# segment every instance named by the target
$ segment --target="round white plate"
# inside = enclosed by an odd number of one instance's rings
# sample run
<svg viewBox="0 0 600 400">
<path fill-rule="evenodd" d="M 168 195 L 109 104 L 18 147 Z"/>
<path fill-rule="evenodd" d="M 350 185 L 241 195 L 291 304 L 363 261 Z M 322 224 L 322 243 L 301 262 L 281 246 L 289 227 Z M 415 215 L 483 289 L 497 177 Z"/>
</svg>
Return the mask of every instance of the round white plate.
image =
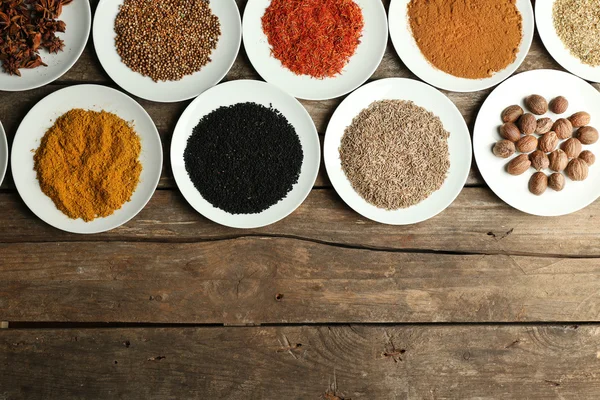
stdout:
<svg viewBox="0 0 600 400">
<path fill-rule="evenodd" d="M 517 0 L 517 6 L 522 16 L 523 37 L 516 60 L 505 69 L 496 73 L 491 77 L 483 79 L 469 79 L 456 77 L 436 68 L 424 57 L 416 43 L 409 24 L 407 12 L 407 6 L 411 0 L 392 0 L 389 11 L 390 36 L 396 51 L 404 63 L 413 73 L 426 82 L 441 89 L 457 92 L 472 92 L 482 90 L 496 85 L 508 78 L 514 73 L 526 58 L 532 42 L 534 31 L 534 15 L 530 0 Z M 545 1 L 541 0 L 537 3 Z"/>
<path fill-rule="evenodd" d="M 340 197 L 354 210 L 365 217 L 377 222 L 394 225 L 405 225 L 417 223 L 433 217 L 448 207 L 456 198 L 464 186 L 471 167 L 472 156 L 470 135 L 464 119 L 456 107 L 445 95 L 428 85 L 411 79 L 391 78 L 373 82 L 360 88 L 345 99 L 335 112 L 328 126 L 324 146 L 324 157 L 329 178 Z M 339 149 L 345 130 L 360 112 L 374 102 L 387 99 L 411 101 L 437 115 L 450 135 L 448 141 L 451 165 L 446 180 L 441 188 L 421 203 L 405 209 L 387 210 L 379 208 L 369 203 L 356 193 L 342 169 Z"/>
<path fill-rule="evenodd" d="M 594 67 L 583 63 L 568 50 L 558 36 L 554 27 L 553 16 L 553 6 L 556 0 L 544 0 L 542 1 L 536 1 L 535 7 L 537 28 L 541 38 L 547 50 L 558 63 L 564 68 L 574 74 L 586 80 L 594 82 L 600 82 L 600 66 Z"/>
<path fill-rule="evenodd" d="M 359 46 L 341 74 L 332 78 L 318 79 L 307 76 L 299 76 L 284 67 L 280 61 L 271 55 L 271 48 L 263 31 L 261 19 L 272 0 L 250 0 L 247 5 L 244 14 L 243 32 L 245 49 L 252 64 L 263 79 L 279 87 L 295 97 L 310 100 L 325 100 L 335 98 L 349 93 L 367 81 L 375 71 L 381 62 L 387 45 L 388 31 L 386 14 L 382 2 L 378 0 L 354 0 L 362 9 L 364 21 L 363 35 Z"/>
<path fill-rule="evenodd" d="M 19 193 L 26 204 L 40 219 L 57 228 L 71 233 L 90 234 L 107 231 L 123 225 L 134 217 L 143 209 L 154 193 L 161 175 L 162 163 L 162 147 L 160 137 L 153 121 L 143 108 L 131 98 L 121 92 L 107 87 L 95 85 L 80 85 L 66 88 L 53 93 L 37 103 L 26 116 L 19 127 L 15 137 L 12 149 L 11 164 L 14 181 Z M 34 170 L 33 150 L 37 149 L 43 136 L 54 123 L 56 119 L 73 108 L 80 108 L 97 111 L 104 110 L 115 114 L 127 121 L 132 121 L 136 132 L 140 136 L 142 148 L 140 159 L 143 168 L 138 185 L 131 199 L 112 215 L 105 218 L 98 218 L 90 222 L 71 219 L 58 210 L 50 198 L 42 192 Z"/>
<path fill-rule="evenodd" d="M 8 144 L 5 132 L 1 123 L 0 124 L 0 185 L 2 184 L 7 170 L 9 153 L 8 150 Z"/>
<path fill-rule="evenodd" d="M 87 43 L 91 26 L 91 13 L 89 1 L 85 0 L 77 0 L 64 7 L 62 13 L 58 19 L 64 21 L 66 25 L 66 32 L 56 34 L 66 43 L 63 51 L 56 53 L 50 53 L 44 49 L 39 52 L 43 62 L 47 64 L 47 67 L 41 66 L 34 69 L 21 69 L 21 77 L 8 75 L 0 66 L 0 90 L 9 91 L 22 91 L 37 88 L 52 82 L 64 75 L 75 63 L 81 55 Z"/>
<path fill-rule="evenodd" d="M 216 48 L 211 55 L 212 61 L 197 72 L 178 81 L 155 82 L 150 78 L 133 71 L 123 63 L 116 49 L 115 44 L 116 33 L 114 27 L 114 23 L 119 11 L 119 7 L 123 4 L 124 0 L 101 0 L 95 14 L 93 33 L 94 44 L 99 59 L 103 67 L 108 74 L 120 87 L 136 96 L 149 100 L 159 102 L 177 102 L 193 98 L 221 81 L 230 70 L 238 54 L 241 41 L 241 21 L 239 11 L 235 0 L 210 0 L 211 11 L 219 18 L 222 32 Z"/>
<path fill-rule="evenodd" d="M 299 207 L 311 191 L 317 176 L 320 164 L 320 147 L 319 138 L 313 121 L 302 105 L 295 99 L 274 86 L 260 81 L 238 80 L 221 84 L 205 92 L 192 102 L 182 115 L 174 132 L 171 148 L 171 165 L 176 182 L 183 195 L 193 208 L 208 219 L 225 226 L 249 229 L 270 225 L 286 217 Z M 245 102 L 251 102 L 268 107 L 271 105 L 285 116 L 296 131 L 300 139 L 304 155 L 300 176 L 298 182 L 283 200 L 258 214 L 233 215 L 215 207 L 203 198 L 190 179 L 185 167 L 184 154 L 188 139 L 201 118 L 219 108 Z"/>
<path fill-rule="evenodd" d="M 500 139 L 498 128 L 502 123 L 500 115 L 505 108 L 514 104 L 519 104 L 525 109 L 523 99 L 532 94 L 539 94 L 550 100 L 560 95 L 565 96 L 569 101 L 569 108 L 566 113 L 558 116 L 550 112 L 546 115 L 554 120 L 567 117 L 578 111 L 585 111 L 591 113 L 593 126 L 600 127 L 600 93 L 593 87 L 581 79 L 564 72 L 549 70 L 537 70 L 519 74 L 506 81 L 492 92 L 483 105 L 477 118 L 474 133 L 474 151 L 477 164 L 482 175 L 489 187 L 505 202 L 517 209 L 530 214 L 542 216 L 556 216 L 570 214 L 587 206 L 600 196 L 600 163 L 590 167 L 589 176 L 585 182 L 574 182 L 567 178 L 564 190 L 559 193 L 549 189 L 541 196 L 532 195 L 528 189 L 528 182 L 535 171 L 533 168 L 519 176 L 509 175 L 506 171 L 506 166 L 510 160 L 496 157 L 492 152 L 493 145 Z M 600 142 L 590 146 L 583 146 L 587 150 L 591 150 L 595 155 L 600 155 Z M 545 170 L 546 175 L 551 170 Z"/>
</svg>

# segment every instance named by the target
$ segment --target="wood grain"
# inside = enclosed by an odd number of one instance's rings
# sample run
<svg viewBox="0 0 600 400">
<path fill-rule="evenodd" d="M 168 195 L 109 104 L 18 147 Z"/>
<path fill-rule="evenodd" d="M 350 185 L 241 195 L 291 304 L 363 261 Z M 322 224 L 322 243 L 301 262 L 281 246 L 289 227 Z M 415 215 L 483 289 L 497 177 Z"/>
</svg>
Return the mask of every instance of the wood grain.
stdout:
<svg viewBox="0 0 600 400">
<path fill-rule="evenodd" d="M 343 248 L 291 239 L 271 238 L 242 238 L 215 242 L 174 244 L 158 243 L 57 243 L 0 245 L 3 266 L 0 283 L 0 319 L 9 321 L 163 323 L 210 323 L 236 325 L 282 323 L 349 323 L 441 322 L 597 321 L 600 314 L 599 274 L 600 260 L 492 255 L 460 255 L 404 253 Z"/>
<path fill-rule="evenodd" d="M 5 330 L 0 333 L 0 365 L 4 366 L 0 379 L 0 396 L 5 399 L 80 398 L 112 399 L 119 398 L 174 399 L 178 398 L 233 399 L 353 399 L 485 399 L 518 398 L 535 400 L 562 399 L 595 399 L 600 391 L 598 349 L 600 326 L 590 325 L 533 327 L 443 326 L 433 327 L 411 326 L 367 327 L 363 326 L 301 327 L 114 329 L 59 330 Z"/>
<path fill-rule="evenodd" d="M 565 217 L 545 218 L 524 214 L 503 203 L 485 188 L 466 188 L 448 209 L 430 220 L 416 225 L 400 227 L 378 224 L 365 219 L 345 205 L 332 189 L 313 190 L 303 205 L 289 217 L 271 226 L 253 230 L 239 230 L 226 228 L 210 222 L 194 211 L 185 201 L 179 192 L 159 190 L 143 211 L 129 223 L 110 232 L 91 236 L 69 234 L 50 227 L 35 217 L 23 204 L 16 193 L 0 193 L 0 210 L 11 210 L 0 214 L 0 243 L 63 241 L 75 242 L 94 241 L 116 241 L 191 242 L 226 239 L 243 236 L 283 236 L 349 247 L 403 251 L 430 251 L 452 253 L 531 255 L 559 257 L 600 257 L 600 225 L 594 222 L 600 212 L 600 203 L 596 202 L 583 210 Z"/>
</svg>

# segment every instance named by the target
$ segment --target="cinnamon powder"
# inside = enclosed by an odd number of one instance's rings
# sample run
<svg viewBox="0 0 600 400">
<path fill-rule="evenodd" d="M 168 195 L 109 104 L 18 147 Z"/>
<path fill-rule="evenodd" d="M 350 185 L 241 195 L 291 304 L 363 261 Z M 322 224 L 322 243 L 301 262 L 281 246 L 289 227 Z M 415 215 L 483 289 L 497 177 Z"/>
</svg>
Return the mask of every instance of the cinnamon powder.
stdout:
<svg viewBox="0 0 600 400">
<path fill-rule="evenodd" d="M 522 17 L 516 6 L 516 0 L 411 0 L 408 6 L 408 16 L 413 35 L 422 53 L 431 64 L 443 71 L 458 77 L 473 79 L 487 78 L 504 69 L 515 61 L 523 35 L 522 30 Z"/>
</svg>

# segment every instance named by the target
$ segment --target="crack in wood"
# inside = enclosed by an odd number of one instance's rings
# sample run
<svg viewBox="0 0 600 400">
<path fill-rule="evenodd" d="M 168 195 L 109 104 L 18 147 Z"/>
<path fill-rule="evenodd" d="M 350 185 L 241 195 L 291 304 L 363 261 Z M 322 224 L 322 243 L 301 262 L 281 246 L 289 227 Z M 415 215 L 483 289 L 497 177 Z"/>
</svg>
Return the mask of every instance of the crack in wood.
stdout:
<svg viewBox="0 0 600 400">
<path fill-rule="evenodd" d="M 286 352 L 290 354 L 293 358 L 297 360 L 298 359 L 296 355 L 294 354 L 294 350 L 298 350 L 302 347 L 302 343 L 291 344 L 291 343 L 285 334 L 283 336 L 283 343 L 279 338 L 278 340 L 280 344 L 282 347 L 277 350 L 277 353 Z"/>
<path fill-rule="evenodd" d="M 352 400 L 349 398 L 345 398 L 341 396 L 338 392 L 338 386 L 337 382 L 336 369 L 334 368 L 333 378 L 333 382 L 330 381 L 328 390 L 321 396 L 325 400 Z"/>
<path fill-rule="evenodd" d="M 553 386 L 558 387 L 562 385 L 558 382 L 550 380 L 545 380 L 543 381 Z"/>
<path fill-rule="evenodd" d="M 487 235 L 492 237 L 497 240 L 501 240 L 504 239 L 509 236 L 514 232 L 514 228 L 511 229 L 505 233 L 499 234 L 497 234 L 492 231 L 488 232 Z"/>
<path fill-rule="evenodd" d="M 396 363 L 404 361 L 401 356 L 406 353 L 406 349 L 397 349 L 393 342 L 392 338 L 386 330 L 385 335 L 388 341 L 386 345 L 386 350 L 381 354 L 385 358 L 390 358 Z M 389 350 L 387 349 L 389 346 Z"/>
<path fill-rule="evenodd" d="M 117 244 L 159 244 L 188 245 L 249 239 L 286 239 L 351 250 L 360 250 L 385 253 L 424 254 L 459 256 L 513 256 L 552 259 L 559 259 L 557 262 L 567 259 L 579 260 L 584 259 L 600 259 L 600 255 L 576 255 L 552 253 L 512 252 L 503 248 L 499 251 L 492 251 L 488 249 L 480 251 L 472 251 L 446 250 L 419 248 L 397 248 L 372 246 L 353 243 L 340 243 L 294 235 L 272 234 L 246 234 L 242 235 L 227 235 L 210 238 L 200 238 L 192 240 L 168 238 L 154 239 L 132 239 L 134 238 L 107 240 L 79 240 L 67 241 L 63 240 L 53 241 L 49 240 L 29 241 L 0 241 L 0 245 L 18 244 L 23 245 L 31 245 L 50 244 L 54 245 L 69 244 Z M 494 235 L 492 231 L 487 235 Z"/>
<path fill-rule="evenodd" d="M 236 286 L 236 298 L 239 298 L 239 288 L 241 284 L 244 279 L 248 278 L 248 279 L 255 275 L 258 271 L 259 270 L 256 270 L 249 275 L 247 277 L 244 275 L 237 281 Z"/>
</svg>

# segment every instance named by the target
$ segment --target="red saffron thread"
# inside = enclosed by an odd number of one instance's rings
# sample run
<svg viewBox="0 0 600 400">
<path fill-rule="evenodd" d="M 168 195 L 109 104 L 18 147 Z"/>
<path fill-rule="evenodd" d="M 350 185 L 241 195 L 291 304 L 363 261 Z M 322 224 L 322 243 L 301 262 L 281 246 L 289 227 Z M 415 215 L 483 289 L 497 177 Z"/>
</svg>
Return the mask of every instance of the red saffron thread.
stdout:
<svg viewBox="0 0 600 400">
<path fill-rule="evenodd" d="M 361 8 L 352 0 L 273 0 L 262 18 L 262 27 L 272 48 L 272 55 L 281 61 L 284 66 L 298 75 L 307 75 L 321 79 L 334 76 L 340 74 L 358 47 L 364 26 L 364 21 Z"/>
</svg>

